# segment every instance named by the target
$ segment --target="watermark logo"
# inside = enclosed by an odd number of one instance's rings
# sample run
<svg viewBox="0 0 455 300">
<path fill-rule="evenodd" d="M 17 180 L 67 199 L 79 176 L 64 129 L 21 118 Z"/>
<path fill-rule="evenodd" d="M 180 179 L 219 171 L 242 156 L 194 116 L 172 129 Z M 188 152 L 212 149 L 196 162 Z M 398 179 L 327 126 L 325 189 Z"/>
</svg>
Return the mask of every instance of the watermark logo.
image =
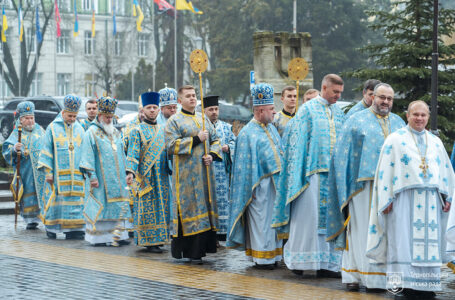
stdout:
<svg viewBox="0 0 455 300">
<path fill-rule="evenodd" d="M 404 276 L 402 272 L 388 272 L 386 278 L 386 282 L 387 290 L 394 295 L 399 293 L 404 290 L 403 289 L 403 276 Z"/>
</svg>

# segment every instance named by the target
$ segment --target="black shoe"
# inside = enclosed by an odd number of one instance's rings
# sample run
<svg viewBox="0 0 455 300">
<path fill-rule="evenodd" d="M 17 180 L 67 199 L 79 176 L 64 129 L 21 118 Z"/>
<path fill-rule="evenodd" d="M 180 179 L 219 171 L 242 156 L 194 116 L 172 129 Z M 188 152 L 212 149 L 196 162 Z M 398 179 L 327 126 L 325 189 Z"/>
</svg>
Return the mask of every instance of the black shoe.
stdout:
<svg viewBox="0 0 455 300">
<path fill-rule="evenodd" d="M 133 231 L 129 231 L 128 234 L 129 238 L 134 238 L 134 232 Z"/>
<path fill-rule="evenodd" d="M 92 246 L 97 247 L 105 247 L 108 245 L 105 243 L 94 243 L 96 244 L 91 244 Z"/>
<path fill-rule="evenodd" d="M 294 273 L 295 275 L 302 276 L 303 274 L 303 270 L 291 270 L 293 274 Z"/>
<path fill-rule="evenodd" d="M 332 278 L 341 278 L 341 272 L 335 272 L 327 270 L 321 269 L 322 270 L 317 270 L 317 277 Z"/>
<path fill-rule="evenodd" d="M 33 230 L 37 229 L 38 223 L 34 222 L 30 223 L 28 223 L 26 227 L 27 230 Z"/>
<path fill-rule="evenodd" d="M 365 288 L 366 293 L 382 293 L 386 291 L 386 290 L 379 288 Z"/>
<path fill-rule="evenodd" d="M 415 295 L 415 291 L 411 289 L 403 289 L 402 291 L 394 295 L 394 299 L 416 299 Z"/>
<path fill-rule="evenodd" d="M 164 252 L 163 251 L 160 247 L 159 249 L 159 246 L 148 246 L 146 247 L 147 251 L 147 252 L 159 254 Z"/>
<path fill-rule="evenodd" d="M 198 258 L 200 259 L 192 259 L 191 262 L 192 264 L 201 265 L 203 264 L 203 262 L 202 258 Z"/>
<path fill-rule="evenodd" d="M 428 299 L 432 299 L 436 297 L 436 294 L 434 292 L 430 291 L 422 291 L 414 290 L 413 293 L 413 297 L 416 299 L 423 299 L 427 300 Z"/>
<path fill-rule="evenodd" d="M 51 233 L 53 232 L 46 231 L 46 234 L 49 239 L 56 239 L 56 233 Z"/>
<path fill-rule="evenodd" d="M 275 264 L 258 264 L 256 263 L 254 267 L 257 269 L 262 270 L 274 270 L 275 268 Z"/>
<path fill-rule="evenodd" d="M 85 233 L 82 231 L 73 231 L 69 232 L 66 232 L 64 233 L 67 240 L 80 240 L 84 239 Z"/>
<path fill-rule="evenodd" d="M 118 243 L 118 245 L 130 245 L 131 242 L 127 240 L 119 240 Z"/>
<path fill-rule="evenodd" d="M 359 291 L 359 283 L 347 283 L 346 286 L 347 291 L 353 292 L 358 291 Z"/>
</svg>

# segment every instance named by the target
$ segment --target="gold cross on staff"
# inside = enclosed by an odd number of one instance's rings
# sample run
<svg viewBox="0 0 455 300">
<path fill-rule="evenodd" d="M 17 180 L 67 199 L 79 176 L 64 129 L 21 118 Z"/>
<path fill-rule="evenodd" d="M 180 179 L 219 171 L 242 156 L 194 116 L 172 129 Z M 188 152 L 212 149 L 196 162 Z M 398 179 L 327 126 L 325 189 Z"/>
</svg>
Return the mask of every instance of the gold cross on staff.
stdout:
<svg viewBox="0 0 455 300">
<path fill-rule="evenodd" d="M 427 176 L 427 171 L 429 168 L 428 164 L 426 162 L 426 158 L 424 157 L 422 157 L 421 160 L 422 161 L 419 167 L 421 170 L 422 168 L 422 171 L 425 179 Z"/>
</svg>

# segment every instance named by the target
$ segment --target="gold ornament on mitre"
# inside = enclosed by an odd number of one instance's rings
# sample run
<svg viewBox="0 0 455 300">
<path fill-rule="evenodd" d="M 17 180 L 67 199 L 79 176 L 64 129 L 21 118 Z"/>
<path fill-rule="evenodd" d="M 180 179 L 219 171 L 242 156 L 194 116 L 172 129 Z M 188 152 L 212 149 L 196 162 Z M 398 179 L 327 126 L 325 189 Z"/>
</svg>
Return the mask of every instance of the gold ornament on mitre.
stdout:
<svg viewBox="0 0 455 300">
<path fill-rule="evenodd" d="M 208 57 L 204 50 L 198 49 L 196 49 L 191 52 L 190 57 L 190 65 L 192 70 L 196 73 L 201 73 L 205 72 L 208 66 Z"/>
<path fill-rule="evenodd" d="M 289 77 L 293 80 L 299 81 L 305 79 L 309 72 L 309 66 L 305 59 L 301 58 L 294 58 L 289 62 L 288 67 L 288 71 Z"/>
</svg>

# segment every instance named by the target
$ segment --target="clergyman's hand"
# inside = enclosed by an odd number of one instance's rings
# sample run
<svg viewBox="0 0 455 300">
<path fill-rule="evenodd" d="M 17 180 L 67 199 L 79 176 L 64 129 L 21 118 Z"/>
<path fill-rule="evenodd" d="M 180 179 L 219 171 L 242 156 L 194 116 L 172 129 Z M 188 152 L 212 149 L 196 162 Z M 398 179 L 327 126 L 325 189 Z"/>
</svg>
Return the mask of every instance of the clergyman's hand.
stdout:
<svg viewBox="0 0 455 300">
<path fill-rule="evenodd" d="M 45 179 L 46 181 L 47 182 L 52 185 L 54 180 L 53 177 L 53 175 L 51 174 L 48 175 L 47 174 Z"/>
<path fill-rule="evenodd" d="M 391 203 L 383 212 L 384 214 L 388 214 L 392 211 L 393 207 L 393 203 Z"/>
<path fill-rule="evenodd" d="M 203 142 L 208 139 L 209 135 L 208 131 L 206 130 L 201 130 L 198 134 L 198 136 L 201 142 Z"/>
<path fill-rule="evenodd" d="M 229 150 L 229 146 L 227 145 L 223 145 L 221 148 L 223 152 L 228 152 Z"/>
<path fill-rule="evenodd" d="M 445 206 L 444 204 L 443 211 L 445 212 L 449 212 L 451 207 L 451 202 L 445 201 L 444 200 Z"/>
<path fill-rule="evenodd" d="M 90 186 L 93 188 L 97 188 L 99 187 L 99 183 L 97 179 L 94 179 L 90 181 Z"/>
<path fill-rule="evenodd" d="M 16 153 L 17 152 L 21 151 L 21 149 L 23 145 L 22 143 L 17 143 L 14 145 L 14 149 Z"/>
<path fill-rule="evenodd" d="M 205 155 L 202 157 L 204 165 L 208 166 L 212 163 L 213 159 L 214 158 L 210 155 Z"/>
<path fill-rule="evenodd" d="M 133 174 L 131 173 L 129 173 L 126 178 L 126 181 L 127 185 L 130 185 L 128 186 L 132 185 L 133 181 Z"/>
</svg>

